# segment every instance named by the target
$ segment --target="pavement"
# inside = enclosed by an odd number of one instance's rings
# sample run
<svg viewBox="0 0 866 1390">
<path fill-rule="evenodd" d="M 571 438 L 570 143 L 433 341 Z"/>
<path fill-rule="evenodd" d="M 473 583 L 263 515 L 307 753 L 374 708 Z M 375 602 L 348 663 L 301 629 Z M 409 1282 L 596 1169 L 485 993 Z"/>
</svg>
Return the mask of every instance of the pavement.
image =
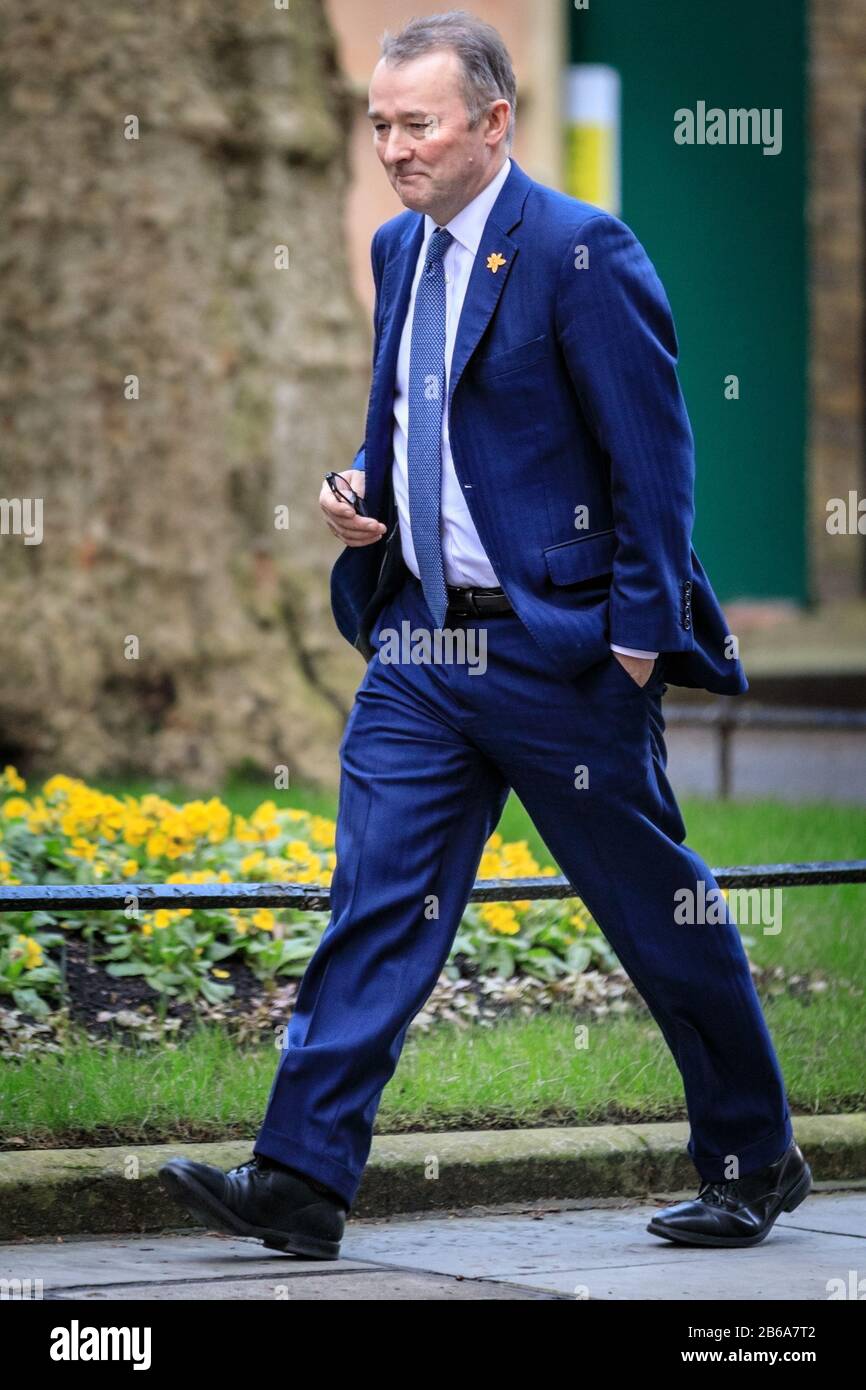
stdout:
<svg viewBox="0 0 866 1390">
<path fill-rule="evenodd" d="M 182 1154 L 226 1169 L 250 1157 L 251 1141 L 0 1153 L 0 1279 L 28 1281 L 45 1300 L 257 1300 L 636 1299 L 645 1300 L 734 1299 L 827 1300 L 834 1289 L 866 1291 L 866 1113 L 794 1117 L 794 1132 L 813 1172 L 814 1192 L 794 1212 L 780 1216 L 765 1243 L 750 1249 L 712 1250 L 674 1245 L 645 1231 L 656 1209 L 697 1194 L 698 1178 L 686 1151 L 687 1123 L 376 1136 L 337 1261 L 312 1261 L 267 1250 L 258 1242 L 205 1231 L 163 1192 L 157 1170 L 169 1156 Z"/>
<path fill-rule="evenodd" d="M 706 707 L 715 704 L 737 715 L 756 705 L 773 708 L 864 710 L 866 706 L 866 599 L 837 600 L 808 610 L 777 603 L 731 603 L 724 606 L 730 630 L 740 638 L 740 653 L 751 687 L 745 697 L 713 699 L 704 692 L 669 685 L 664 711 Z M 731 796 L 744 799 L 769 797 L 791 803 L 866 804 L 866 743 L 862 731 L 741 728 L 731 738 Z M 669 754 L 668 774 L 678 796 L 716 796 L 719 792 L 717 732 L 707 728 L 669 724 L 665 735 Z"/>
<path fill-rule="evenodd" d="M 781 1215 L 763 1244 L 747 1249 L 715 1250 L 676 1245 L 648 1234 L 644 1227 L 663 1199 L 651 1203 L 604 1199 L 536 1203 L 389 1218 L 350 1219 L 338 1261 L 312 1261 L 265 1250 L 258 1242 L 214 1234 L 169 1231 L 146 1237 L 134 1235 L 16 1243 L 0 1246 L 0 1279 L 42 1280 L 38 1296 L 49 1301 L 361 1301 L 561 1300 L 600 1301 L 825 1301 L 866 1296 L 866 1182 L 820 1185 L 795 1212 Z M 690 1190 L 670 1195 L 675 1199 L 695 1194 Z"/>
<path fill-rule="evenodd" d="M 741 728 L 732 735 L 730 762 L 730 796 L 738 800 L 768 798 L 802 806 L 811 802 L 866 806 L 866 738 L 862 732 Z M 718 734 L 711 729 L 679 726 L 670 723 L 664 733 L 668 754 L 667 774 L 679 798 L 690 796 L 713 798 L 719 795 Z M 674 697 L 671 687 L 665 698 L 665 710 Z M 799 857 L 808 859 L 806 851 Z"/>
</svg>

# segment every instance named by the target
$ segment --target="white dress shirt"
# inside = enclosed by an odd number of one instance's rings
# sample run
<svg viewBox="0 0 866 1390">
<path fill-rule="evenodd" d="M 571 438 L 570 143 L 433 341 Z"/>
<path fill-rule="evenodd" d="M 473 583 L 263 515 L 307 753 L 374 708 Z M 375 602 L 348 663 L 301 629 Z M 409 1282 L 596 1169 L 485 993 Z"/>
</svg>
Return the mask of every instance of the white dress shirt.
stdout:
<svg viewBox="0 0 866 1390">
<path fill-rule="evenodd" d="M 502 168 L 482 190 L 445 225 L 453 238 L 443 256 L 446 298 L 445 375 L 446 388 L 442 422 L 441 542 L 446 583 L 458 586 L 497 587 L 500 583 L 480 540 L 455 470 L 449 439 L 447 402 L 451 363 L 461 310 L 474 260 L 489 213 L 509 173 L 512 162 L 507 158 Z M 399 348 L 395 379 L 392 480 L 398 515 L 403 558 L 411 573 L 420 578 L 410 525 L 408 479 L 409 378 L 412 325 L 416 294 L 426 257 L 427 244 L 437 224 L 425 214 L 423 241 L 419 252 Z M 613 650 L 638 656 L 654 657 L 659 654 L 612 645 Z"/>
</svg>

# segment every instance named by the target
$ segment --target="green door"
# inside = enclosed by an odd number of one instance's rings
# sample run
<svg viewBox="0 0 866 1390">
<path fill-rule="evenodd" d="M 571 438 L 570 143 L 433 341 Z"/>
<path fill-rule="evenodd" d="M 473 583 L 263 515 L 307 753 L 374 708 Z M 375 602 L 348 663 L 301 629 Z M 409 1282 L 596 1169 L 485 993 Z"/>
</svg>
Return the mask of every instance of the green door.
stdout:
<svg viewBox="0 0 866 1390">
<path fill-rule="evenodd" d="M 605 64 L 619 75 L 620 119 L 615 185 L 621 189 L 619 213 L 637 235 L 658 269 L 672 306 L 680 348 L 679 374 L 695 436 L 697 468 L 695 546 L 720 598 L 807 599 L 805 524 L 807 298 L 806 293 L 806 33 L 803 0 L 730 0 L 723 6 L 684 0 L 590 0 L 586 10 L 570 5 L 570 64 Z M 595 200 L 595 190 L 611 184 L 590 176 L 570 175 L 569 193 Z M 738 127 L 729 112 L 752 108 L 766 112 L 764 129 Z M 675 129 L 687 130 L 683 109 L 694 114 L 693 143 L 676 143 Z M 610 141 L 587 136 L 589 163 Z M 737 377 L 739 399 L 726 399 L 726 380 Z M 726 143 L 709 143 L 709 122 Z M 713 107 L 727 119 L 712 118 Z"/>
</svg>

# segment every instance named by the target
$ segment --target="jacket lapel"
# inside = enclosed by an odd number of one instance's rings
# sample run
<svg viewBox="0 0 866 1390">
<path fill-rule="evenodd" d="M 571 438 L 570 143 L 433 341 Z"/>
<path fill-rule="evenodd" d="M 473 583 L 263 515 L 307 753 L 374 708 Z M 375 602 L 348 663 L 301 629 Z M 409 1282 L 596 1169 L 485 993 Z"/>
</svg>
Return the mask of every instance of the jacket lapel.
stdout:
<svg viewBox="0 0 866 1390">
<path fill-rule="evenodd" d="M 389 482 L 393 432 L 393 404 L 397 358 L 417 261 L 423 239 L 424 217 L 415 213 L 386 264 L 380 293 L 382 301 L 381 310 L 380 349 L 371 385 L 365 433 L 365 500 L 373 516 L 379 516 L 384 482 Z"/>
<path fill-rule="evenodd" d="M 413 214 L 386 264 L 380 293 L 382 318 L 380 350 L 371 386 L 366 426 L 365 495 L 372 514 L 378 517 L 383 499 L 383 487 L 389 487 L 393 429 L 393 400 L 397 358 L 417 261 L 423 239 L 424 215 Z M 474 261 L 461 312 L 449 376 L 449 406 L 460 377 L 487 326 L 502 293 L 519 247 L 509 234 L 522 218 L 523 204 L 533 183 L 512 157 L 510 172 L 489 214 Z"/>
<path fill-rule="evenodd" d="M 449 407 L 463 371 L 487 326 L 501 295 L 518 249 L 517 244 L 494 222 L 492 212 L 483 232 L 473 264 L 460 316 L 450 369 L 448 401 Z"/>
</svg>

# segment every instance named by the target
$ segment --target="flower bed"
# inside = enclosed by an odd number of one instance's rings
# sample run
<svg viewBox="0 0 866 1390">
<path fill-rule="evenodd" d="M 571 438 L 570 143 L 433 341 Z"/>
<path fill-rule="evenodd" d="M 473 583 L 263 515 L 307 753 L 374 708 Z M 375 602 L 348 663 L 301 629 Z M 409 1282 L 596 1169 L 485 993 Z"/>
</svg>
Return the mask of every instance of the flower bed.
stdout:
<svg viewBox="0 0 866 1390">
<path fill-rule="evenodd" d="M 216 797 L 177 805 L 156 794 L 118 797 L 95 790 L 79 779 L 57 774 L 31 795 L 15 768 L 7 765 L 0 777 L 0 881 L 9 884 L 84 884 L 129 882 L 131 896 L 136 882 L 274 882 L 329 886 L 335 865 L 335 823 L 326 817 L 264 801 L 249 818 L 235 813 Z M 21 912 L 0 914 L 0 1003 L 39 1021 L 87 986 L 87 971 L 116 983 L 121 1008 L 155 1000 L 225 1005 L 235 994 L 301 977 L 329 920 L 327 913 L 291 909 L 160 909 L 150 912 L 130 908 L 125 911 Z M 462 980 L 525 978 L 549 985 L 589 970 L 614 972 L 616 957 L 579 898 L 467 905 L 444 972 L 455 986 Z M 539 867 L 524 841 L 506 843 L 495 833 L 486 844 L 479 872 L 480 879 L 556 875 L 554 867 Z"/>
</svg>

